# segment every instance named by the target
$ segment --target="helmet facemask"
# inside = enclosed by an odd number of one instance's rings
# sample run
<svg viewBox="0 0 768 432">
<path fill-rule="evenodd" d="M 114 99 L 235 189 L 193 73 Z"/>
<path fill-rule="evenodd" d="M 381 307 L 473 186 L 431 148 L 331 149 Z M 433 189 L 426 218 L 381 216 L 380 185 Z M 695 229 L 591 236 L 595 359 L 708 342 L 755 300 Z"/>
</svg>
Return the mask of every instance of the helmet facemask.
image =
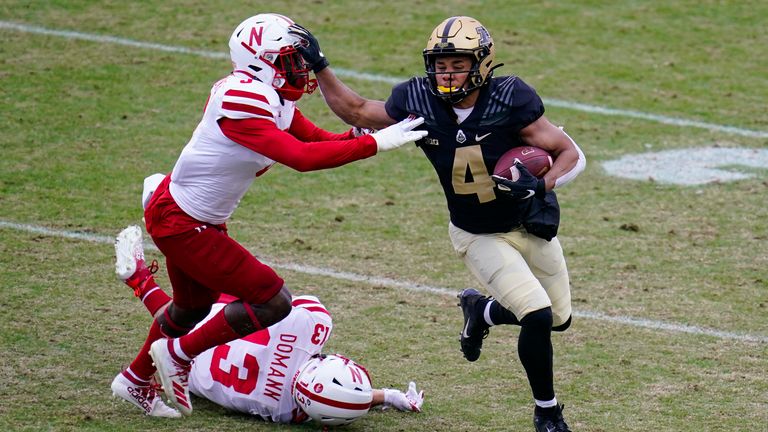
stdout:
<svg viewBox="0 0 768 432">
<path fill-rule="evenodd" d="M 275 71 L 272 85 L 281 96 L 285 99 L 293 101 L 297 100 L 304 94 L 311 94 L 317 87 L 317 80 L 308 78 L 310 70 L 298 51 L 292 46 L 285 46 L 278 52 L 265 52 L 263 56 L 265 62 L 271 66 Z"/>
<path fill-rule="evenodd" d="M 492 38 L 486 29 L 476 20 L 470 17 L 461 16 L 448 18 L 435 28 L 431 35 L 423 52 L 426 75 L 429 80 L 432 93 L 452 104 L 458 103 L 473 91 L 481 87 L 490 81 L 493 69 L 501 65 L 494 65 L 495 51 Z M 467 77 L 461 88 L 445 88 L 438 85 L 437 75 L 443 73 L 436 71 L 435 64 L 437 59 L 446 56 L 466 56 L 472 59 L 472 65 L 469 71 L 452 72 L 451 74 L 462 74 L 467 73 Z"/>
<path fill-rule="evenodd" d="M 474 90 L 482 86 L 485 80 L 479 70 L 480 63 L 473 54 L 469 53 L 452 52 L 447 54 L 430 53 L 424 55 L 425 67 L 426 73 L 430 83 L 429 89 L 435 95 L 443 99 L 452 104 L 458 103 Z M 442 57 L 448 57 L 461 56 L 464 55 L 472 60 L 472 65 L 469 70 L 450 72 L 441 72 L 437 71 L 436 64 L 437 60 Z M 467 75 L 461 87 L 447 87 L 441 86 L 438 82 L 438 76 L 450 75 L 452 79 L 456 75 Z M 454 78 L 451 82 L 456 82 L 459 80 Z"/>
</svg>

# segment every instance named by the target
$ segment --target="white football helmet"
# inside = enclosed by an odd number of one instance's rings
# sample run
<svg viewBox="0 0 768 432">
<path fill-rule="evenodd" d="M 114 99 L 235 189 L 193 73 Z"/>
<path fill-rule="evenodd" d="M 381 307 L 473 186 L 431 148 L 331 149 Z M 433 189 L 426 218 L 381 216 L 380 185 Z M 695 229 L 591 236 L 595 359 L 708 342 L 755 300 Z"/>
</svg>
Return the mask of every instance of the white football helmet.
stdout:
<svg viewBox="0 0 768 432">
<path fill-rule="evenodd" d="M 248 18 L 236 27 L 229 41 L 230 54 L 234 70 L 245 73 L 254 78 L 272 87 L 285 99 L 294 101 L 299 99 L 304 93 L 312 93 L 318 85 L 315 79 L 309 79 L 309 69 L 302 57 L 294 48 L 293 44 L 299 42 L 299 38 L 288 33 L 289 26 L 295 23 L 281 14 L 265 13 Z"/>
<path fill-rule="evenodd" d="M 373 393 L 370 377 L 366 369 L 347 358 L 339 355 L 319 355 L 310 359 L 300 370 L 294 379 L 292 390 L 293 397 L 301 409 L 314 420 L 324 425 L 332 426 L 348 424 L 365 415 L 370 409 L 373 397 Z"/>
</svg>

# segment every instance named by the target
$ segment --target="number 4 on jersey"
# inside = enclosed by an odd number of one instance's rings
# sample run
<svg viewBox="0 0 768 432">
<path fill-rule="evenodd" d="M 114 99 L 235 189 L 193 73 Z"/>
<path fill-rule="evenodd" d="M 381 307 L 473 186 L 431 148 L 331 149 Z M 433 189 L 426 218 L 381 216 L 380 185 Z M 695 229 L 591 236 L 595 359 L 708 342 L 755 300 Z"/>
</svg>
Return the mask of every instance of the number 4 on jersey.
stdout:
<svg viewBox="0 0 768 432">
<path fill-rule="evenodd" d="M 493 201 L 496 197 L 494 190 L 495 184 L 489 175 L 482 155 L 482 151 L 479 145 L 461 147 L 456 149 L 454 158 L 452 182 L 455 193 L 464 195 L 471 194 L 476 194 L 480 203 Z M 472 180 L 467 182 L 467 173 L 469 170 Z"/>
</svg>

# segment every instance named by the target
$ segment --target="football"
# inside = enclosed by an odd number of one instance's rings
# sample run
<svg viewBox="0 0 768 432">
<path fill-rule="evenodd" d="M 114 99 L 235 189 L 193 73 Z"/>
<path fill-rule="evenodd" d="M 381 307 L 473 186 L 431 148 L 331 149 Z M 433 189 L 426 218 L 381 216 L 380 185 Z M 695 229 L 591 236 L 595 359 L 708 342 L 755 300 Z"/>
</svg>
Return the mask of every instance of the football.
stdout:
<svg viewBox="0 0 768 432">
<path fill-rule="evenodd" d="M 552 157 L 547 151 L 537 147 L 529 146 L 523 146 L 510 149 L 500 157 L 494 169 L 493 174 L 515 181 L 519 176 L 519 172 L 515 167 L 515 163 L 519 162 L 527 168 L 529 172 L 538 178 L 543 177 L 549 170 L 552 166 Z"/>
</svg>

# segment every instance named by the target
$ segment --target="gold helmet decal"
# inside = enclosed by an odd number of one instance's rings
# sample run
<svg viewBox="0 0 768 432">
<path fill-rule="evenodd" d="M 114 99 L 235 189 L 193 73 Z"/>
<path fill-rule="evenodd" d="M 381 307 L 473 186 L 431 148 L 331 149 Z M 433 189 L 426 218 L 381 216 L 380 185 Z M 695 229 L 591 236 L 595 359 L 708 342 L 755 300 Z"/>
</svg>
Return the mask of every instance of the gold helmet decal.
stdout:
<svg viewBox="0 0 768 432">
<path fill-rule="evenodd" d="M 446 19 L 435 28 L 431 34 L 423 53 L 427 75 L 431 82 L 431 88 L 435 94 L 453 103 L 459 102 L 470 92 L 484 85 L 492 75 L 492 70 L 500 65 L 494 65 L 495 48 L 489 32 L 480 22 L 473 18 L 466 16 L 457 16 Z M 465 84 L 461 89 L 451 88 L 438 88 L 435 76 L 435 59 L 441 56 L 455 56 L 464 55 L 471 57 L 473 61 L 473 65 Z"/>
</svg>

